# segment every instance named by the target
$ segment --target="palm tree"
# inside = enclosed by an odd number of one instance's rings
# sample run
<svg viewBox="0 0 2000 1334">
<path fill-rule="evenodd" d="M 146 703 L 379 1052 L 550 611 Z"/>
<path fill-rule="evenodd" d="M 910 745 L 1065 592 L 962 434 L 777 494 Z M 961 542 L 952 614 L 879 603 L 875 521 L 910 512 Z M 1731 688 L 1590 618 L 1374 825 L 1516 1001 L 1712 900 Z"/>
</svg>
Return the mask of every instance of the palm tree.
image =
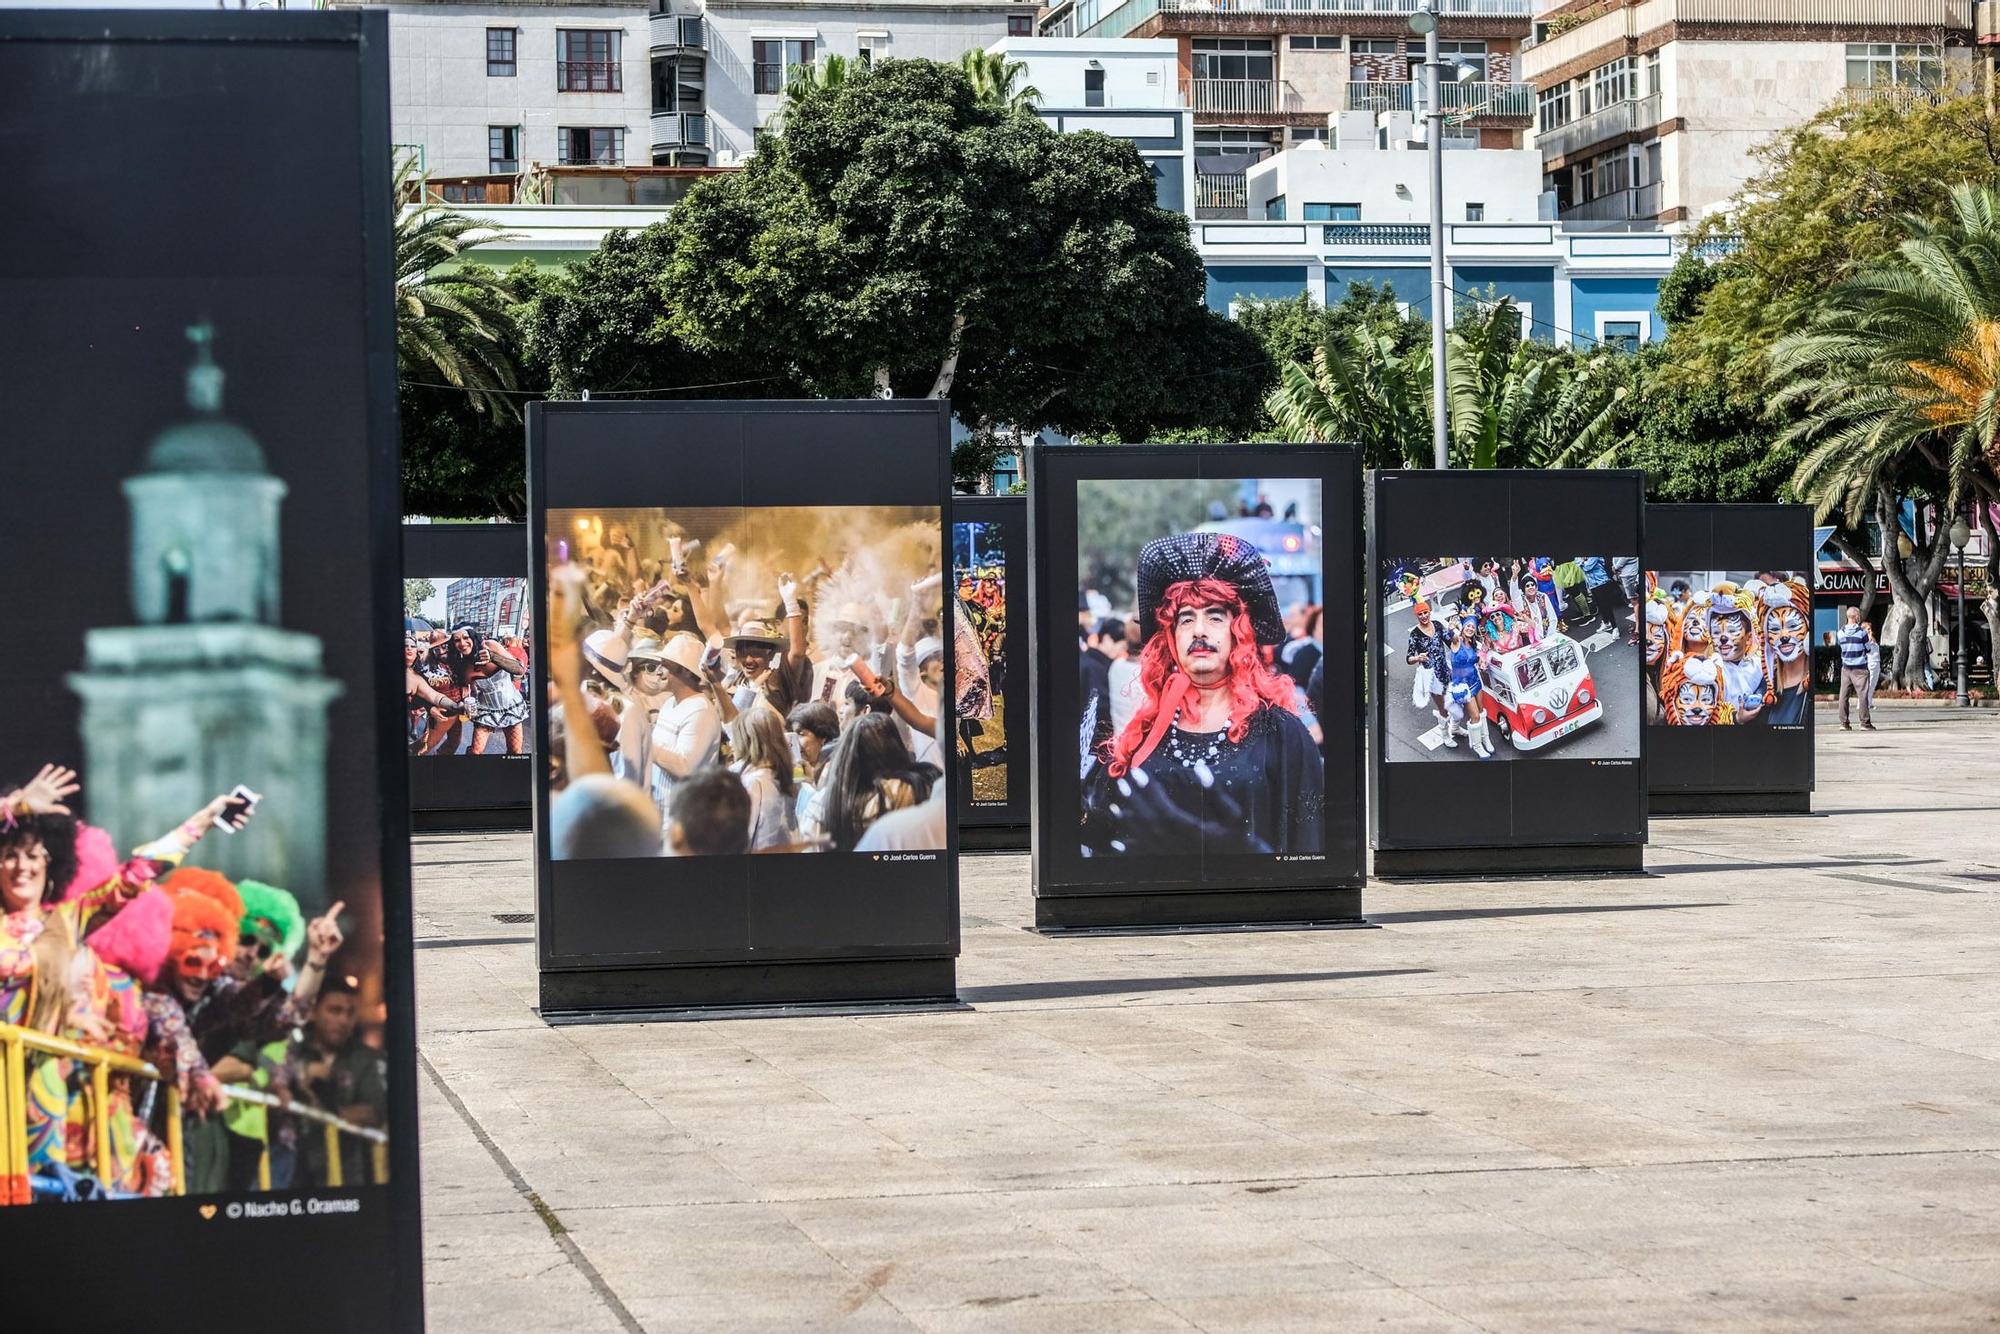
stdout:
<svg viewBox="0 0 2000 1334">
<path fill-rule="evenodd" d="M 1822 517 L 1838 509 L 1851 529 L 1871 510 L 1884 537 L 1883 568 L 1905 629 L 1892 672 L 1904 685 L 1916 685 L 1929 646 L 1927 603 L 1942 573 L 1947 543 L 1937 532 L 1900 560 L 1887 535 L 1900 533 L 1898 480 L 1912 472 L 1942 479 L 1949 510 L 1956 510 L 1966 490 L 2000 498 L 1994 475 L 2000 471 L 2000 192 L 1994 184 L 1953 186 L 1944 220 L 1905 219 L 1908 237 L 1890 257 L 1833 286 L 1808 328 L 1778 341 L 1771 350 L 1772 414 L 1792 416 L 1778 443 L 1807 447 L 1790 484 Z M 2000 617 L 2000 607 L 1989 597 L 1985 610 L 1991 627 Z"/>
<path fill-rule="evenodd" d="M 1464 312 L 1446 340 L 1452 463 L 1459 467 L 1607 465 L 1613 457 L 1616 408 L 1627 392 L 1616 380 L 1607 354 L 1574 361 L 1537 354 L 1510 334 L 1519 317 L 1511 299 L 1502 299 L 1482 313 Z M 1358 442 L 1370 467 L 1426 467 L 1431 465 L 1431 355 L 1427 343 L 1399 353 L 1393 338 L 1352 326 L 1315 351 L 1312 370 L 1287 362 L 1266 404 L 1280 435 L 1294 440 Z"/>
<path fill-rule="evenodd" d="M 1823 517 L 1838 508 L 1853 528 L 1903 464 L 1916 459 L 1943 474 L 1954 509 L 1969 484 L 1988 491 L 2000 464 L 2000 191 L 1991 185 L 1962 184 L 1951 189 L 1949 215 L 1940 223 L 1907 218 L 1908 239 L 1887 259 L 1833 286 L 1809 327 L 1774 343 L 1770 357 L 1775 392 L 1770 411 L 1792 417 L 1778 443 L 1807 446 L 1791 485 Z"/>
<path fill-rule="evenodd" d="M 1033 86 L 1015 87 L 1027 72 L 1025 62 L 1008 60 L 1002 55 L 981 50 L 968 50 L 961 55 L 960 66 L 972 85 L 976 99 L 980 104 L 1006 110 L 1033 110 L 1043 95 Z"/>
<path fill-rule="evenodd" d="M 517 386 L 517 371 L 511 348 L 509 308 L 518 300 L 506 278 L 482 268 L 461 268 L 470 232 L 488 231 L 483 240 L 509 240 L 513 237 L 489 234 L 493 224 L 458 213 L 420 194 L 416 202 L 404 209 L 394 225 L 398 375 L 404 381 L 441 383 L 462 390 L 473 410 L 506 418 L 519 416 L 507 392 Z M 403 201 L 422 188 L 412 160 L 398 167 L 394 198 Z"/>
<path fill-rule="evenodd" d="M 1501 299 L 1475 319 L 1463 311 L 1448 338 L 1447 382 L 1454 464 L 1469 468 L 1530 467 L 1610 466 L 1619 450 L 1615 434 L 1619 406 L 1629 390 L 1616 382 L 1608 351 L 1575 360 L 1538 355 L 1512 332 L 1520 319 L 1511 299 Z"/>
</svg>

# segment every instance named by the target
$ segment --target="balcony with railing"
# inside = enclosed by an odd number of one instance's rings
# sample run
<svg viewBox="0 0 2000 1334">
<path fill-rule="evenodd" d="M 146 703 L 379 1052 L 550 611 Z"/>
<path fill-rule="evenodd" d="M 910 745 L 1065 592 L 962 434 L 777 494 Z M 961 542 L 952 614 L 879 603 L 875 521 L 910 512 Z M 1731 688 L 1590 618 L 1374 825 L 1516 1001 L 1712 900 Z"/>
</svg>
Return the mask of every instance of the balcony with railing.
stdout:
<svg viewBox="0 0 2000 1334">
<path fill-rule="evenodd" d="M 1457 119 L 1505 118 L 1526 119 L 1533 115 L 1536 91 L 1526 83 L 1479 81 L 1446 81 L 1442 86 L 1442 99 L 1447 115 Z M 1415 81 L 1384 81 L 1354 81 L 1344 85 L 1337 106 L 1343 111 L 1389 111 L 1416 112 L 1421 110 L 1421 84 Z"/>
<path fill-rule="evenodd" d="M 1652 130 L 1662 122 L 1661 97 L 1656 93 L 1644 97 L 1627 99 L 1608 105 L 1559 126 L 1537 132 L 1534 145 L 1547 158 L 1561 158 L 1600 143 L 1604 143 L 1624 135 L 1641 134 Z"/>
<path fill-rule="evenodd" d="M 1653 182 L 1648 184 L 1615 191 L 1559 211 L 1562 224 L 1600 224 L 1655 223 L 1661 210 L 1661 183 Z"/>
<path fill-rule="evenodd" d="M 656 9 L 650 17 L 650 49 L 655 54 L 671 54 L 679 52 L 701 52 L 705 50 L 705 31 L 701 15 L 677 14 Z"/>
<path fill-rule="evenodd" d="M 1844 40 L 1831 34 L 1817 35 L 1813 29 L 1895 28 L 1920 32 L 1971 33 L 1974 0 L 1794 0 L 1647 0 L 1635 5 L 1620 5 L 1525 41 L 1518 72 L 1530 79 L 1615 43 L 1675 25 L 1735 25 L 1791 29 L 1787 40 Z"/>
<path fill-rule="evenodd" d="M 621 62 L 613 60 L 559 60 L 557 64 L 558 92 L 575 92 L 616 93 L 623 91 Z"/>
<path fill-rule="evenodd" d="M 651 113 L 652 147 L 656 150 L 708 147 L 708 120 L 704 112 L 657 110 Z"/>
<path fill-rule="evenodd" d="M 1048 29 L 1044 35 L 1109 39 L 1124 36 L 1159 15 L 1208 16 L 1214 17 L 1276 15 L 1351 17 L 1378 17 L 1404 22 L 1420 8 L 1419 0 L 1079 0 L 1076 6 Z M 1537 8 L 1538 0 L 1439 0 L 1439 11 L 1445 19 L 1505 19 L 1526 27 Z"/>
<path fill-rule="evenodd" d="M 1974 17 L 1975 37 L 1978 44 L 1989 44 L 2000 43 L 2000 0 L 1975 0 Z"/>
<path fill-rule="evenodd" d="M 1247 176 L 1241 173 L 1221 174 L 1198 172 L 1196 176 L 1195 215 L 1197 219 L 1216 220 L 1242 220 L 1248 218 Z"/>
<path fill-rule="evenodd" d="M 1954 94 L 1949 88 L 1912 83 L 1908 84 L 1879 84 L 1864 86 L 1850 86 L 1842 89 L 1837 99 L 1840 105 L 1851 108 L 1881 105 L 1890 106 L 1899 111 L 1908 111 L 1923 105 L 1936 106 L 1949 99 Z"/>
<path fill-rule="evenodd" d="M 1304 111 L 1305 107 L 1302 99 L 1289 83 L 1276 80 L 1232 79 L 1196 79 L 1184 81 L 1182 90 L 1190 107 L 1197 113 L 1214 113 L 1235 116 L 1272 115 Z"/>
</svg>

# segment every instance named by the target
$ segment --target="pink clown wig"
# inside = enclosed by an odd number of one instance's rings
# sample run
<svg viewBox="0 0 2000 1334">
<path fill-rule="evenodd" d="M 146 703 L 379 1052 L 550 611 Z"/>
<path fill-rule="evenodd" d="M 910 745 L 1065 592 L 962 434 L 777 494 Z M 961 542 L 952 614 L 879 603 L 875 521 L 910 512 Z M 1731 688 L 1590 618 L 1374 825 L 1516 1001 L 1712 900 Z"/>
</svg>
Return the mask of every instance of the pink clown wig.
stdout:
<svg viewBox="0 0 2000 1334">
<path fill-rule="evenodd" d="M 139 894 L 111 919 L 88 936 L 86 942 L 101 961 L 129 973 L 149 987 L 155 984 L 170 947 L 174 909 L 168 895 L 159 889 L 149 889 Z"/>
<path fill-rule="evenodd" d="M 72 900 L 107 883 L 119 873 L 123 860 L 118 854 L 109 834 L 101 828 L 79 822 L 77 826 L 76 841 L 77 871 L 60 896 L 63 901 Z"/>
</svg>

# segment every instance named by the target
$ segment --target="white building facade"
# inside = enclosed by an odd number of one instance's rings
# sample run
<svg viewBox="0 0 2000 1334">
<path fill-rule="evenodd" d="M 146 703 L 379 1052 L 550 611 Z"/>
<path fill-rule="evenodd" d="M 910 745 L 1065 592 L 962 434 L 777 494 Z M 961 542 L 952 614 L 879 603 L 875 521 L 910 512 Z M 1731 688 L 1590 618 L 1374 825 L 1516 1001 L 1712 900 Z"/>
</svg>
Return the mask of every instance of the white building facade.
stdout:
<svg viewBox="0 0 2000 1334">
<path fill-rule="evenodd" d="M 650 34 L 644 0 L 586 5 L 541 3 L 536 0 L 485 0 L 475 4 L 396 0 L 389 5 L 392 136 L 401 151 L 417 159 L 427 176 L 515 175 L 533 164 L 648 162 Z"/>
<path fill-rule="evenodd" d="M 1754 148 L 1840 100 L 1923 98 L 1973 77 L 1973 0 L 1620 0 L 1583 7 L 1571 0 L 1544 0 L 1532 44 L 1522 52 L 1520 69 L 1537 93 L 1536 143 L 1563 221 L 1581 224 L 1672 226 L 1698 219 L 1733 197 L 1755 170 Z"/>
</svg>

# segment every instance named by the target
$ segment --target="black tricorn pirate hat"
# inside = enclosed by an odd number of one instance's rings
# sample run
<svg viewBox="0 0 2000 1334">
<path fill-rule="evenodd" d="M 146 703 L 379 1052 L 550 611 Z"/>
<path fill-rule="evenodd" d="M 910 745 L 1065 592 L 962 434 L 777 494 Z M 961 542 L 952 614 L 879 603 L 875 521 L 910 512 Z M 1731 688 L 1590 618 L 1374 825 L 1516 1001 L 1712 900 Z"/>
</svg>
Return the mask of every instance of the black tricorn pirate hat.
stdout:
<svg viewBox="0 0 2000 1334">
<path fill-rule="evenodd" d="M 1137 564 L 1136 587 L 1140 642 L 1144 642 L 1154 632 L 1158 606 L 1173 584 L 1204 578 L 1220 579 L 1235 586 L 1246 607 L 1258 644 L 1274 647 L 1284 642 L 1286 634 L 1266 562 L 1255 545 L 1230 533 L 1192 532 L 1157 539 L 1143 547 Z"/>
</svg>

